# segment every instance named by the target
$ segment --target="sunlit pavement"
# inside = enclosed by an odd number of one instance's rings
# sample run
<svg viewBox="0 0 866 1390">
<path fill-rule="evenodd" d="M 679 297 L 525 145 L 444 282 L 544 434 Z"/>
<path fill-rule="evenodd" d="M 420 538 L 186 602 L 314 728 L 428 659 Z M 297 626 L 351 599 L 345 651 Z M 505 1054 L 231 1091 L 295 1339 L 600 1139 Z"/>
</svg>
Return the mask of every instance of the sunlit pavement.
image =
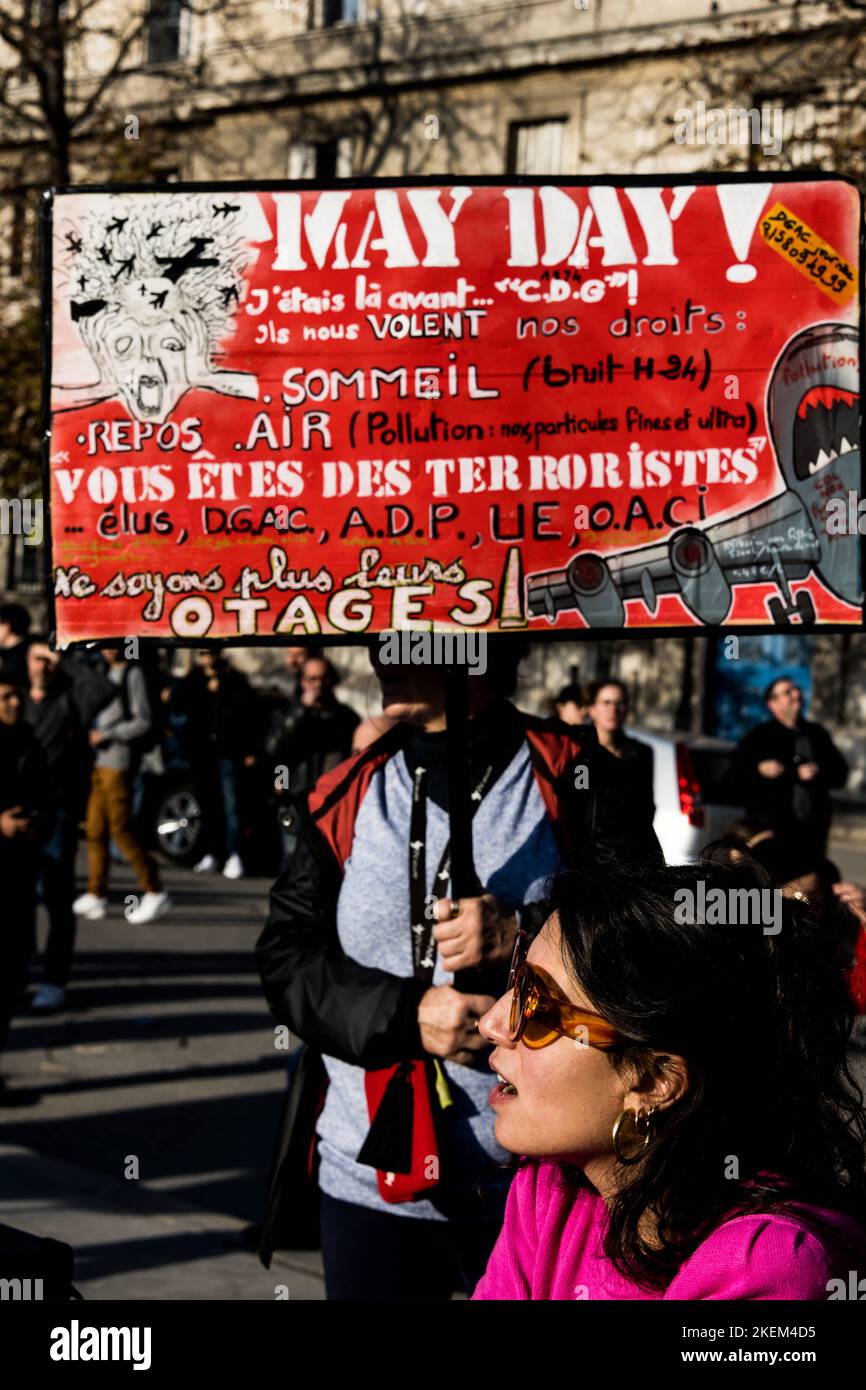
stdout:
<svg viewBox="0 0 866 1390">
<path fill-rule="evenodd" d="M 103 922 L 81 922 L 66 1011 L 50 1017 L 18 1014 L 3 1069 L 10 1085 L 38 1093 L 36 1105 L 0 1111 L 0 1221 L 69 1242 L 76 1252 L 76 1285 L 87 1298 L 258 1299 L 323 1297 L 319 1255 L 277 1256 L 268 1272 L 241 1242 L 243 1228 L 259 1220 L 285 1080 L 285 1052 L 274 1049 L 274 1027 L 263 1001 L 252 953 L 266 910 L 269 879 L 226 880 L 220 875 L 197 876 L 186 870 L 166 870 L 166 884 L 175 899 L 174 911 L 150 925 L 133 927 L 123 917 L 123 899 L 135 886 L 125 865 L 114 865 L 109 914 Z"/>
<path fill-rule="evenodd" d="M 265 914 L 270 879 L 224 880 L 221 875 L 196 876 L 186 870 L 166 870 L 166 882 L 176 901 L 171 914 L 148 926 L 133 927 L 123 918 L 123 898 L 134 886 L 126 866 L 114 865 L 110 913 L 102 923 L 81 922 L 67 1011 L 53 1017 L 34 1017 L 23 1010 L 16 1019 L 4 1069 L 11 1085 L 39 1093 L 33 1106 L 0 1111 L 0 1221 L 67 1242 L 76 1252 L 76 1285 L 88 1299 L 322 1299 L 321 1261 L 317 1253 L 279 1253 L 268 1272 L 242 1245 L 243 1228 L 259 1219 L 284 1086 L 286 1052 L 275 1050 L 273 1024 L 263 1002 L 251 952 Z M 839 841 L 831 846 L 831 855 L 845 876 L 866 883 L 866 846 Z M 852 1068 L 866 1090 L 866 1053 L 852 1053 Z"/>
</svg>

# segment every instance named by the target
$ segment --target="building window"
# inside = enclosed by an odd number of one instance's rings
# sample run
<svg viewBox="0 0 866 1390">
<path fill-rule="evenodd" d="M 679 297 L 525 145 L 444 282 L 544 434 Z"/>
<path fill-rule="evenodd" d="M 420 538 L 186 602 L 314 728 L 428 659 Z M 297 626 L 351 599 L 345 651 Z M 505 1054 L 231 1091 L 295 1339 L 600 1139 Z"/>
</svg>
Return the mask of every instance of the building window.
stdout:
<svg viewBox="0 0 866 1390">
<path fill-rule="evenodd" d="M 174 61 L 185 56 L 187 51 L 189 13 L 187 0 L 151 0 L 147 28 L 147 61 L 151 64 L 161 64 Z"/>
<path fill-rule="evenodd" d="M 290 180 L 313 179 L 336 179 L 350 177 L 353 171 L 353 140 L 351 135 L 318 142 L 298 143 L 291 146 L 289 152 L 287 176 Z"/>
<path fill-rule="evenodd" d="M 45 565 L 45 546 L 26 544 L 23 536 L 13 534 L 9 538 L 8 588 L 12 590 L 39 592 L 43 590 L 46 578 Z"/>
<path fill-rule="evenodd" d="M 750 153 L 753 166 L 763 155 L 779 160 L 784 167 L 793 168 L 806 166 L 819 167 L 832 162 L 834 155 L 834 142 L 842 129 L 845 115 L 843 105 L 828 92 L 820 94 L 817 90 L 807 94 L 805 100 L 802 93 L 790 98 L 784 93 L 773 96 L 757 96 L 752 105 L 761 112 L 761 134 L 771 147 L 764 150 L 761 145 L 752 144 Z M 778 140 L 782 149 L 772 148 Z"/>
<path fill-rule="evenodd" d="M 842 109 L 837 103 L 819 101 L 815 103 L 807 102 L 784 106 L 782 116 L 782 135 L 783 153 L 787 150 L 791 165 L 795 167 L 807 165 L 820 167 L 833 157 L 833 140 L 838 134 L 842 117 Z"/>
<path fill-rule="evenodd" d="M 33 194 L 28 190 L 19 189 L 8 194 L 6 222 L 6 250 L 5 263 L 0 259 L 0 266 L 9 279 L 21 279 L 26 275 L 38 272 L 40 263 L 40 235 Z"/>
<path fill-rule="evenodd" d="M 509 129 L 508 172 L 516 174 L 545 175 L 555 175 L 567 172 L 563 166 L 567 122 L 565 118 L 557 118 L 520 123 L 512 123 Z"/>
<path fill-rule="evenodd" d="M 38 27 L 46 27 L 57 20 L 56 7 L 48 0 L 25 0 L 24 8 L 27 21 L 32 25 Z"/>
<path fill-rule="evenodd" d="M 310 13 L 310 28 L 327 28 L 342 24 L 357 24 L 363 21 L 363 12 L 364 0 L 311 0 Z"/>
</svg>

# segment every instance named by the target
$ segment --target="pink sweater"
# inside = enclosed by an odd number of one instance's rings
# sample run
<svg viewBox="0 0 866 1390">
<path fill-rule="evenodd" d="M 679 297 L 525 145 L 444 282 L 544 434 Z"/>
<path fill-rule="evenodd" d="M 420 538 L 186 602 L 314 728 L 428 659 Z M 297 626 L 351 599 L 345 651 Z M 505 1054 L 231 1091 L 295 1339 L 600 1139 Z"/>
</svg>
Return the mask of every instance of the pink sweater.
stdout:
<svg viewBox="0 0 866 1390">
<path fill-rule="evenodd" d="M 746 1215 L 724 1222 L 698 1246 L 663 1293 L 646 1291 L 622 1277 L 601 1251 L 606 1211 L 602 1198 L 593 1191 L 566 1188 L 556 1163 L 534 1162 L 520 1169 L 511 1185 L 503 1228 L 472 1299 L 478 1300 L 668 1299 L 673 1300 L 826 1300 L 828 1279 L 848 1276 L 848 1270 L 862 1268 L 866 1251 L 866 1234 L 853 1218 L 840 1212 L 804 1207 L 830 1229 L 821 1237 L 795 1215 Z"/>
</svg>

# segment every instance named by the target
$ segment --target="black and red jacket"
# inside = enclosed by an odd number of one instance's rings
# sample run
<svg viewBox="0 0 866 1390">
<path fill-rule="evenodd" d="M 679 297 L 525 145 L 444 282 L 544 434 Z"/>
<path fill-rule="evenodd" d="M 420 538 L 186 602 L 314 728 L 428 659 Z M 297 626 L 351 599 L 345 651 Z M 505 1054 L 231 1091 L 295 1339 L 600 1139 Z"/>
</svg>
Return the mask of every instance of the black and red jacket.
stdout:
<svg viewBox="0 0 866 1390">
<path fill-rule="evenodd" d="M 350 853 L 358 811 L 375 773 L 402 749 L 412 730 L 401 723 L 371 746 L 321 777 L 301 813 L 300 839 L 294 857 L 271 891 L 269 916 L 257 945 L 256 958 L 267 1000 L 275 1018 L 303 1040 L 329 1056 L 370 1069 L 391 1065 L 407 1056 L 423 1056 L 417 1022 L 418 1003 L 428 984 L 413 978 L 403 978 L 354 961 L 342 951 L 337 932 L 337 905 L 344 865 Z M 532 769 L 566 868 L 616 858 L 620 808 L 607 806 L 592 767 L 593 745 L 580 728 L 526 715 L 504 702 L 517 736 L 528 742 Z M 590 763 L 589 788 L 575 789 L 575 767 Z"/>
</svg>

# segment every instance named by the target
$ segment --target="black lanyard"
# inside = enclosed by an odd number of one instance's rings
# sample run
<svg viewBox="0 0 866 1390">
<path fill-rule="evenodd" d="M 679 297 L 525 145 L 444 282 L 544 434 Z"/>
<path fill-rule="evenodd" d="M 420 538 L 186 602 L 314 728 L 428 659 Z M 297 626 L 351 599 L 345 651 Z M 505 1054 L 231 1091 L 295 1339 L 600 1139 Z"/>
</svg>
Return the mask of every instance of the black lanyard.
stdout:
<svg viewBox="0 0 866 1390">
<path fill-rule="evenodd" d="M 412 804 L 410 824 L 409 868 L 411 927 L 414 972 L 415 978 L 431 980 L 435 969 L 436 945 L 433 933 L 436 923 L 427 911 L 429 897 L 426 884 L 426 767 L 417 765 L 412 776 Z M 450 842 L 445 847 L 433 885 L 433 896 L 437 901 L 445 897 L 445 888 L 450 876 Z M 494 776 L 494 764 L 490 763 L 471 795 L 473 818 Z"/>
</svg>

